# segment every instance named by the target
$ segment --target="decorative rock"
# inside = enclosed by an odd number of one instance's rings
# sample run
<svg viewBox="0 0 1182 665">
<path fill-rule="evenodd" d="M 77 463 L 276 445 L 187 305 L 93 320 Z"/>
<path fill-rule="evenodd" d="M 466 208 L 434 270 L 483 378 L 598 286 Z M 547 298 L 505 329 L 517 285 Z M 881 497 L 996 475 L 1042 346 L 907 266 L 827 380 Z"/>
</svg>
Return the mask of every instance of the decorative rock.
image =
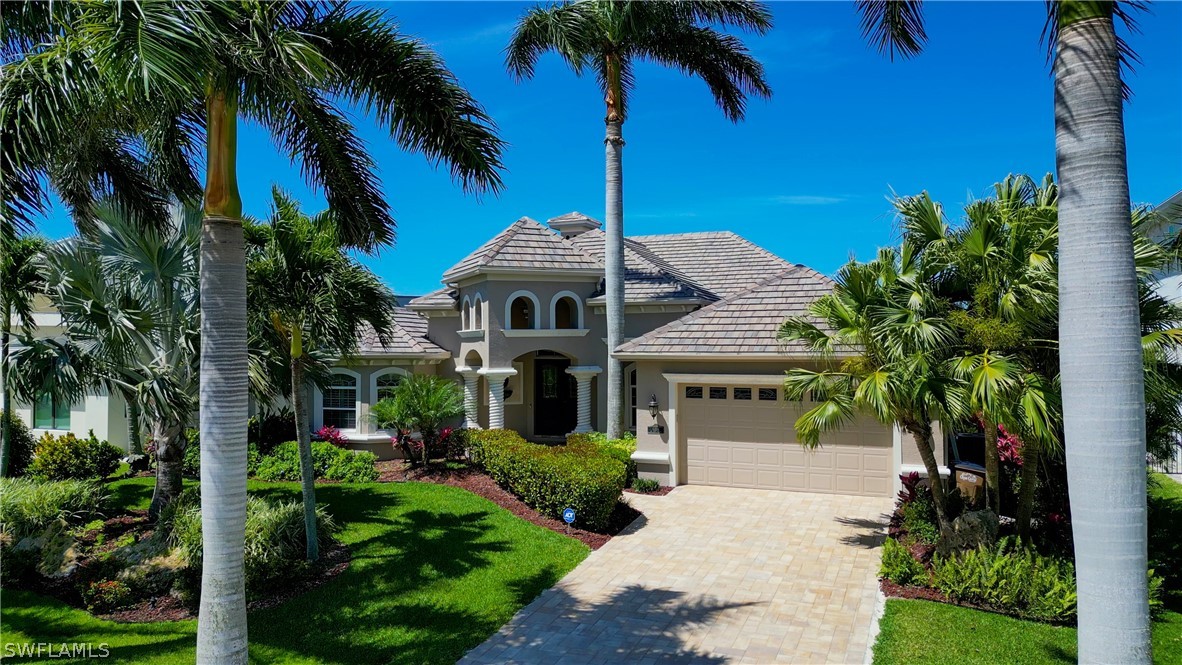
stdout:
<svg viewBox="0 0 1182 665">
<path fill-rule="evenodd" d="M 939 547 L 939 552 L 944 555 L 959 551 L 974 549 L 983 546 L 989 546 L 996 542 L 999 529 L 999 519 L 995 512 L 988 510 L 978 510 L 964 513 L 953 521 L 950 529 L 941 536 Z"/>
<path fill-rule="evenodd" d="M 60 579 L 67 577 L 78 567 L 81 556 L 76 539 L 70 532 L 69 525 L 60 519 L 50 524 L 43 534 L 35 539 L 27 538 L 18 543 L 18 549 L 22 546 L 31 549 L 40 549 L 41 553 L 37 569 L 43 576 Z"/>
</svg>

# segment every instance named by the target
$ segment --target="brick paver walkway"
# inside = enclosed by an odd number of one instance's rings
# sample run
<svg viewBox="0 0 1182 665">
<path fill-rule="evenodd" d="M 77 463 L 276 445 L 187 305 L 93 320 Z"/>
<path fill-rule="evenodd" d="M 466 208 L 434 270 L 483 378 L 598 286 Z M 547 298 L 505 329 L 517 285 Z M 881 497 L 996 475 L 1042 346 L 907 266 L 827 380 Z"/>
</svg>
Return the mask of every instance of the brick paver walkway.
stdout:
<svg viewBox="0 0 1182 665">
<path fill-rule="evenodd" d="M 892 502 L 888 499 L 683 485 L 665 497 L 625 495 L 645 515 L 519 612 L 503 629 L 465 656 L 461 663 L 636 663 L 863 663 L 876 599 L 876 577 L 882 529 Z"/>
</svg>

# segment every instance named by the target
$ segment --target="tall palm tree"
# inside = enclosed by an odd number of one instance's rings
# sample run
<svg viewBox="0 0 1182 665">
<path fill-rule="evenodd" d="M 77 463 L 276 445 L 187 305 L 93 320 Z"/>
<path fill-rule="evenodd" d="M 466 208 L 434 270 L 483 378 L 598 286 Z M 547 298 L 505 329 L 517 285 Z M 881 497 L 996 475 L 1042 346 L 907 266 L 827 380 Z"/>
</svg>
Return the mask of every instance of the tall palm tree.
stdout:
<svg viewBox="0 0 1182 665">
<path fill-rule="evenodd" d="M 612 0 L 583 0 L 530 9 L 520 20 L 507 50 L 506 67 L 517 80 L 532 78 L 538 58 L 547 51 L 555 51 L 578 76 L 590 69 L 597 78 L 606 108 L 606 216 L 605 279 L 608 351 L 607 434 L 618 439 L 624 427 L 624 389 L 622 363 L 610 355 L 623 341 L 624 317 L 624 255 L 622 149 L 624 145 L 622 129 L 627 116 L 629 98 L 635 86 L 634 68 L 637 61 L 649 61 L 676 69 L 704 80 L 724 114 L 734 123 L 744 118 L 747 95 L 768 98 L 771 94 L 761 64 L 752 57 L 740 39 L 710 26 L 731 26 L 764 35 L 772 26 L 771 13 L 763 3 L 721 0 L 688 0 L 676 2 L 623 2 Z"/>
<path fill-rule="evenodd" d="M 14 356 L 18 366 L 13 385 L 21 398 L 31 401 L 44 392 L 72 402 L 91 389 L 102 388 L 125 399 L 134 415 L 130 427 L 138 428 L 141 415 L 147 422 L 156 448 L 157 476 L 149 513 L 155 518 L 182 490 L 182 465 L 186 443 L 184 432 L 197 406 L 199 329 L 198 254 L 202 212 L 194 207 L 174 206 L 169 220 L 162 227 L 138 228 L 117 206 L 101 203 L 92 208 L 96 218 L 88 223 L 88 235 L 61 242 L 45 252 L 47 291 L 66 328 L 64 338 L 31 340 Z"/>
<path fill-rule="evenodd" d="M 1048 2 L 1047 32 L 1053 52 L 1056 164 L 1060 186 L 1060 261 L 1059 270 L 1061 366 L 1068 476 L 1073 515 L 1078 597 L 1079 657 L 1082 663 L 1149 663 L 1151 658 L 1147 580 L 1147 542 L 1145 402 L 1138 309 L 1137 279 L 1134 266 L 1122 100 L 1127 91 L 1121 77 L 1121 64 L 1131 52 L 1116 34 L 1115 21 L 1131 22 L 1130 12 L 1142 3 L 1101 0 L 1064 0 Z M 910 56 L 921 52 L 926 36 L 920 1 L 858 0 L 864 34 L 890 55 Z"/>
<path fill-rule="evenodd" d="M 305 370 L 312 358 L 305 350 L 341 358 L 356 353 L 359 334 L 371 328 L 383 342 L 392 336 L 397 301 L 393 294 L 371 271 L 349 256 L 338 238 L 338 222 L 330 210 L 310 217 L 300 211 L 298 202 L 277 187 L 272 187 L 273 209 L 268 224 L 250 224 L 246 227 L 248 319 L 252 339 L 259 340 L 286 358 L 290 383 L 281 392 L 290 398 L 295 416 L 300 459 L 308 561 L 319 560 L 314 474 L 306 392 L 307 384 Z"/>
<path fill-rule="evenodd" d="M 946 318 L 946 309 L 929 287 L 934 272 L 941 266 L 929 264 L 906 242 L 899 251 L 883 248 L 875 260 L 862 264 L 851 262 L 839 271 L 833 291 L 810 304 L 808 316 L 792 317 L 783 323 L 777 336 L 784 342 L 802 342 L 821 357 L 832 359 L 838 354 L 852 356 L 821 370 L 793 369 L 787 372 L 784 385 L 787 400 L 816 402 L 795 421 L 795 431 L 805 447 L 817 446 L 825 433 L 842 429 L 860 411 L 871 413 L 886 425 L 896 424 L 914 440 L 929 479 L 941 532 L 949 527 L 944 485 L 935 456 L 933 422 L 941 421 L 949 425 L 965 415 L 956 380 L 948 371 L 948 362 L 956 346 L 956 333 Z"/>
<path fill-rule="evenodd" d="M 30 335 L 34 326 L 33 316 L 34 298 L 45 289 L 45 280 L 41 262 L 41 258 L 47 245 L 43 239 L 35 236 L 18 236 L 11 225 L 3 224 L 0 228 L 0 327 L 0 423 L 0 478 L 7 473 L 9 457 L 11 406 L 11 390 L 9 377 L 11 332 L 15 320 L 18 324 L 23 335 Z"/>
<path fill-rule="evenodd" d="M 388 129 L 395 144 L 443 163 L 467 191 L 499 190 L 502 147 L 488 116 L 428 47 L 399 33 L 381 10 L 340 3 L 194 3 L 177 1 L 92 3 L 3 3 L 3 74 L 0 86 L 0 162 L 5 174 L 0 214 L 24 226 L 48 208 L 47 184 L 78 214 L 103 192 L 113 192 L 132 215 L 149 221 L 165 207 L 144 183 L 166 182 L 165 191 L 186 200 L 202 195 L 205 215 L 200 252 L 201 338 L 200 428 L 202 437 L 203 573 L 197 644 L 198 662 L 246 663 L 247 641 L 243 562 L 246 492 L 247 359 L 245 253 L 237 170 L 237 123 L 241 115 L 267 130 L 313 185 L 322 186 L 329 206 L 340 215 L 342 242 L 365 250 L 393 240 L 394 223 L 366 149 L 341 106 L 362 108 Z M 194 169 L 205 165 L 205 182 L 201 187 Z"/>
</svg>

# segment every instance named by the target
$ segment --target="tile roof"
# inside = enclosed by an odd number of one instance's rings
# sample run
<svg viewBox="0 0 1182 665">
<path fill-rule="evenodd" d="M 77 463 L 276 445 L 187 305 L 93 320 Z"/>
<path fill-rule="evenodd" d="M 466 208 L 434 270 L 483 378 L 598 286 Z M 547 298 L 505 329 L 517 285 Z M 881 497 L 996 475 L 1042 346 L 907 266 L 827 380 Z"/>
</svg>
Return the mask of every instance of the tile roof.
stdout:
<svg viewBox="0 0 1182 665">
<path fill-rule="evenodd" d="M 406 305 L 413 309 L 429 309 L 450 308 L 454 307 L 455 299 L 455 290 L 448 287 L 444 287 L 413 299 Z"/>
<path fill-rule="evenodd" d="M 806 351 L 803 343 L 782 344 L 775 337 L 781 323 L 789 316 L 804 315 L 809 304 L 832 289 L 834 282 L 805 266 L 795 265 L 779 271 L 772 277 L 643 335 L 618 347 L 615 354 L 625 356 L 630 354 L 711 355 L 727 356 L 750 355 L 777 355 L 785 352 Z"/>
<path fill-rule="evenodd" d="M 630 301 L 675 298 L 696 298 L 708 301 L 716 301 L 717 297 L 688 276 L 653 253 L 647 247 L 631 238 L 625 238 L 624 246 L 625 262 L 625 300 Z M 606 236 L 602 230 L 592 230 L 570 238 L 572 244 L 602 262 L 604 258 Z"/>
<path fill-rule="evenodd" d="M 602 266 L 598 261 L 540 223 L 528 217 L 522 217 L 444 273 L 444 281 L 452 281 L 479 271 L 483 268 L 503 268 L 523 270 L 602 271 Z"/>
<path fill-rule="evenodd" d="M 395 308 L 394 326 L 389 339 L 384 346 L 374 330 L 368 327 L 360 333 L 358 340 L 358 355 L 421 356 L 450 355 L 447 351 L 427 339 L 427 319 L 408 308 Z"/>
<path fill-rule="evenodd" d="M 720 297 L 724 298 L 745 290 L 773 275 L 792 267 L 791 263 L 731 232 L 702 232 L 696 233 L 638 236 L 630 238 L 689 279 Z"/>
</svg>

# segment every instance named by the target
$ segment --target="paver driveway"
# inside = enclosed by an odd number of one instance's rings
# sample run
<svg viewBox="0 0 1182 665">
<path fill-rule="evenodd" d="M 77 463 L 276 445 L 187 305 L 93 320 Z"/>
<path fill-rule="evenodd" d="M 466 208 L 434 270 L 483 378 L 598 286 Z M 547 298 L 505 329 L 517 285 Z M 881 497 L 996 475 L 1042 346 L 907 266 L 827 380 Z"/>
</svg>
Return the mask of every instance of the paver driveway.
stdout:
<svg viewBox="0 0 1182 665">
<path fill-rule="evenodd" d="M 519 612 L 500 632 L 469 653 L 462 663 L 863 663 L 876 599 L 878 550 L 891 499 L 683 485 L 665 497 L 626 495 L 645 515 Z"/>
</svg>

